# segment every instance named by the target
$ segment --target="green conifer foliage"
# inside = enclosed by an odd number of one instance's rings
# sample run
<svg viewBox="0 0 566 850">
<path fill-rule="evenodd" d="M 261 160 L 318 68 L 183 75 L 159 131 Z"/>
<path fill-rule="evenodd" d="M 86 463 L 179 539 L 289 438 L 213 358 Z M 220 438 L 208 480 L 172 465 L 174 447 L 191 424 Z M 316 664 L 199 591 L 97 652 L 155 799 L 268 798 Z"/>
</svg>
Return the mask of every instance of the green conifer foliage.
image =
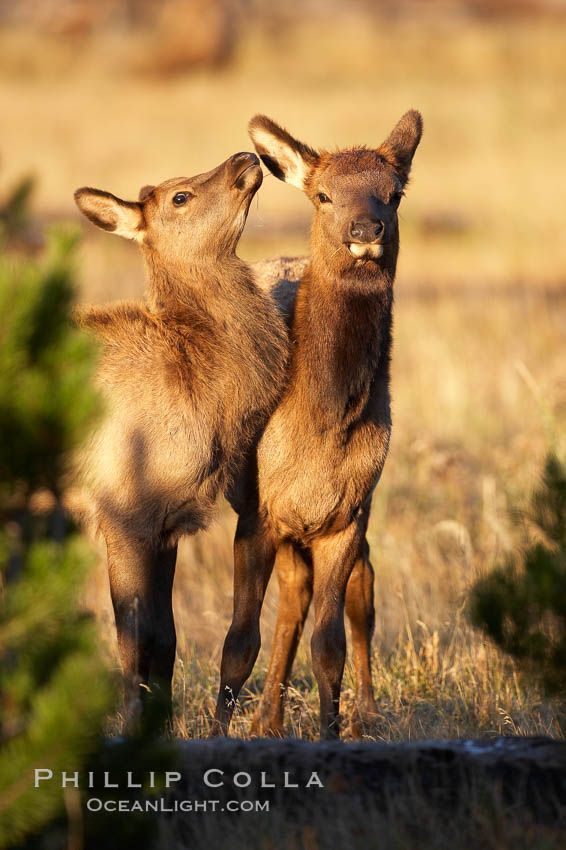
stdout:
<svg viewBox="0 0 566 850">
<path fill-rule="evenodd" d="M 80 536 L 68 532 L 59 499 L 62 478 L 70 451 L 80 442 L 99 407 L 89 381 L 95 355 L 91 342 L 68 321 L 74 294 L 73 284 L 75 235 L 64 230 L 51 236 L 47 256 L 41 261 L 0 257 L 0 847 L 13 847 L 31 833 L 38 832 L 63 810 L 66 801 L 59 782 L 34 789 L 34 768 L 71 771 L 80 769 L 86 757 L 98 749 L 103 723 L 114 699 L 113 688 L 98 651 L 92 622 L 81 613 L 76 600 L 92 557 Z M 37 515 L 30 507 L 30 496 L 39 486 L 51 490 L 53 507 L 47 514 Z"/>
<path fill-rule="evenodd" d="M 30 226 L 31 221 L 30 202 L 35 183 L 33 176 L 27 176 L 20 180 L 0 205 L 0 227 L 4 238 L 9 239 L 22 235 Z"/>
<path fill-rule="evenodd" d="M 470 600 L 470 615 L 473 623 L 482 629 L 503 649 L 516 658 L 520 666 L 537 677 L 549 693 L 565 694 L 566 688 L 566 467 L 554 454 L 547 459 L 541 484 L 532 497 L 530 510 L 527 518 L 531 527 L 531 543 L 516 557 L 511 557 L 474 585 Z"/>
<path fill-rule="evenodd" d="M 52 234 L 46 259 L 40 263 L 25 259 L 1 259 L 0 265 L 0 442 L 0 496 L 4 501 L 13 497 L 16 490 L 30 491 L 44 485 L 57 493 L 68 453 L 82 439 L 98 408 L 98 401 L 89 383 L 95 355 L 92 343 L 69 322 L 69 312 L 73 299 L 74 253 L 77 237 L 73 231 L 63 230 Z"/>
</svg>

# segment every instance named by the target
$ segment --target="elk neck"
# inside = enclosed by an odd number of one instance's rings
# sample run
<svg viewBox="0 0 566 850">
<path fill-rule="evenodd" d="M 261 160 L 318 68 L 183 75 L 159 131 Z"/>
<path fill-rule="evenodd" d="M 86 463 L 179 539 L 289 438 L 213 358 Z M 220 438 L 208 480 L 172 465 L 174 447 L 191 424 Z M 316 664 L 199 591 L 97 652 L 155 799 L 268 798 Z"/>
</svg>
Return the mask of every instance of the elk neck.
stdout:
<svg viewBox="0 0 566 850">
<path fill-rule="evenodd" d="M 143 252 L 146 269 L 147 287 L 147 304 L 152 311 L 177 311 L 187 308 L 191 310 L 200 309 L 209 314 L 215 316 L 226 310 L 226 304 L 250 296 L 253 290 L 251 274 L 245 263 L 234 254 L 216 260 L 211 258 L 196 256 L 175 261 L 165 260 L 155 251 L 147 250 Z"/>
<path fill-rule="evenodd" d="M 396 250 L 389 261 L 380 266 L 371 261 L 352 268 L 346 259 L 342 267 L 315 252 L 300 284 L 292 330 L 293 372 L 292 383 L 302 384 L 304 401 L 311 407 L 312 416 L 324 427 L 338 422 L 348 424 L 352 418 L 361 414 L 366 404 L 376 377 L 380 374 L 388 381 L 390 355 L 393 293 L 396 259 Z"/>
<path fill-rule="evenodd" d="M 148 282 L 147 303 L 151 311 L 171 320 L 192 347 L 199 345 L 209 364 L 215 362 L 221 374 L 218 380 L 228 380 L 236 389 L 233 393 L 233 408 L 237 403 L 243 407 L 238 416 L 252 422 L 259 409 L 267 411 L 273 406 L 287 374 L 288 334 L 284 323 L 271 300 L 258 289 L 249 266 L 234 254 L 227 254 L 216 260 L 207 258 L 176 265 L 170 262 L 161 263 L 155 253 L 145 252 Z"/>
</svg>

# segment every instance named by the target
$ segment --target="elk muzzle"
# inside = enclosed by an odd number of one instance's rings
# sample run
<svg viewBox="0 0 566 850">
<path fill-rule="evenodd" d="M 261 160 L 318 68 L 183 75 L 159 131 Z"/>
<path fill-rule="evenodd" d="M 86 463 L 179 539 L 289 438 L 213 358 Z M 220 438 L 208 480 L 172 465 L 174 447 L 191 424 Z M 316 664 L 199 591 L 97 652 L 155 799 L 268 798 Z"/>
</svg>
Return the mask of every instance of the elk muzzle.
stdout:
<svg viewBox="0 0 566 850">
<path fill-rule="evenodd" d="M 346 246 L 351 254 L 358 259 L 366 258 L 377 259 L 381 257 L 383 253 L 383 246 L 382 241 L 385 234 L 385 226 L 382 220 L 364 217 L 350 221 L 347 230 L 345 241 Z"/>
<path fill-rule="evenodd" d="M 240 191 L 253 190 L 257 190 L 262 183 L 263 177 L 259 159 L 255 154 L 248 152 L 241 152 L 234 155 L 228 162 L 228 167 L 232 176 L 232 186 Z"/>
</svg>

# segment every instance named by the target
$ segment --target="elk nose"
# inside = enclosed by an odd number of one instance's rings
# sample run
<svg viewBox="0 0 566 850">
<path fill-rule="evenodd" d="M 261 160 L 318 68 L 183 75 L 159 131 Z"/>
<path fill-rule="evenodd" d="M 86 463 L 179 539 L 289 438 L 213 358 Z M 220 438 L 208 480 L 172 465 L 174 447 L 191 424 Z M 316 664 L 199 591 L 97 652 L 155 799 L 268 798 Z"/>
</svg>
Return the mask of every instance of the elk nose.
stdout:
<svg viewBox="0 0 566 850">
<path fill-rule="evenodd" d="M 382 236 L 384 232 L 384 223 L 380 220 L 366 220 L 362 221 L 351 221 L 349 228 L 349 237 L 353 240 L 370 243 Z"/>
<path fill-rule="evenodd" d="M 243 163 L 248 159 L 251 165 L 254 161 L 255 162 L 259 163 L 258 157 L 253 153 L 249 152 L 239 152 L 233 156 L 231 160 L 232 164 L 236 164 Z"/>
</svg>

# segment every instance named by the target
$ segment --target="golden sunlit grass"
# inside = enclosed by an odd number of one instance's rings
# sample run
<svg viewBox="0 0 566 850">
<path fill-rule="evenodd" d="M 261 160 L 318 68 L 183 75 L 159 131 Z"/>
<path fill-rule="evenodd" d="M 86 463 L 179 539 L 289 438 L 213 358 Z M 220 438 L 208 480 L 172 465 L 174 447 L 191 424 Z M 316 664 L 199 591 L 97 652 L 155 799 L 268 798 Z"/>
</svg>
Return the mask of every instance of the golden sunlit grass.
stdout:
<svg viewBox="0 0 566 850">
<path fill-rule="evenodd" d="M 504 733 L 561 735 L 561 712 L 467 625 L 464 610 L 468 587 L 521 539 L 521 530 L 509 521 L 508 509 L 526 504 L 551 441 L 565 428 L 566 404 L 564 299 L 544 292 L 562 287 L 566 278 L 566 172 L 564 168 L 566 71 L 563 22 L 447 25 L 350 17 L 290 27 L 268 36 L 253 25 L 247 29 L 232 64 L 222 69 L 165 78 L 151 71 L 153 43 L 119 36 L 84 43 L 79 51 L 23 33 L 0 33 L 0 99 L 4 124 L 0 149 L 3 184 L 33 170 L 38 176 L 39 208 L 44 215 L 74 215 L 73 190 L 86 183 L 132 199 L 141 185 L 208 169 L 236 151 L 250 148 L 246 123 L 255 112 L 267 112 L 311 145 L 379 144 L 406 108 L 420 108 L 426 132 L 415 159 L 413 179 L 401 208 L 401 252 L 398 276 L 392 387 L 394 424 L 391 452 L 375 495 L 369 537 L 376 576 L 375 686 L 379 712 L 367 736 L 387 740 Z M 207 735 L 216 694 L 221 646 L 231 618 L 233 515 L 221 504 L 218 522 L 206 533 L 181 543 L 175 595 L 179 648 L 175 679 L 177 735 Z M 269 177 L 253 205 L 239 253 L 248 259 L 306 253 L 311 207 L 302 194 Z M 143 277 L 137 248 L 89 227 L 79 262 L 84 297 L 97 301 L 141 295 Z M 317 694 L 310 667 L 308 623 L 290 688 L 287 734 L 308 738 L 317 737 Z M 275 580 L 268 590 L 262 624 L 264 648 L 236 713 L 233 734 L 246 736 L 265 673 L 278 600 Z M 86 592 L 87 603 L 97 611 L 112 664 L 118 663 L 102 548 L 100 566 Z M 343 704 L 347 737 L 353 710 L 353 673 L 347 665 Z"/>
<path fill-rule="evenodd" d="M 4 182 L 32 169 L 39 177 L 39 200 L 44 212 L 73 213 L 72 193 L 79 185 L 94 185 L 131 199 L 142 184 L 209 169 L 235 151 L 250 148 L 245 125 L 255 112 L 267 112 L 312 145 L 379 144 L 405 110 L 414 106 L 424 113 L 425 133 L 414 163 L 414 181 L 402 206 L 403 245 L 399 274 L 417 285 L 537 284 L 560 285 L 565 280 L 566 254 L 563 225 L 566 214 L 566 172 L 562 165 L 566 128 L 562 107 L 566 93 L 566 61 L 563 20 L 491 24 L 369 19 L 352 15 L 288 27 L 268 34 L 252 22 L 247 25 L 233 62 L 220 70 L 165 77 L 139 70 L 140 57 L 150 60 L 164 46 L 142 37 L 115 36 L 85 42 L 79 48 L 6 31 L 0 33 L 0 95 L 3 123 L 0 151 Z M 310 205 L 300 193 L 269 178 L 252 212 L 241 250 L 245 258 L 305 251 Z M 85 266 L 87 288 L 99 291 L 101 277 L 111 278 L 107 286 L 111 293 L 121 288 L 121 271 L 110 262 L 103 274 L 98 262 Z"/>
<path fill-rule="evenodd" d="M 563 430 L 566 407 L 566 381 L 563 368 L 564 326 L 561 311 L 550 301 L 508 296 L 473 298 L 442 296 L 431 300 L 400 295 L 398 299 L 393 367 L 394 433 L 389 457 L 375 494 L 368 536 L 375 573 L 376 631 L 374 642 L 374 682 L 379 714 L 363 734 L 379 740 L 468 737 L 497 734 L 562 734 L 562 707 L 544 698 L 535 685 L 517 674 L 513 664 L 466 624 L 465 603 L 469 586 L 522 539 L 522 529 L 510 520 L 508 509 L 526 507 L 554 432 Z M 207 735 L 216 697 L 221 646 L 230 621 L 232 598 L 231 543 L 235 525 L 231 510 L 224 503 L 218 520 L 208 532 L 182 542 L 174 599 L 179 638 L 175 685 L 177 712 L 175 732 L 181 736 Z M 310 621 L 300 648 L 289 697 L 286 732 L 293 737 L 316 738 L 318 727 L 316 687 L 310 665 Z M 264 647 L 236 712 L 233 734 L 246 737 L 263 683 L 276 614 L 276 580 L 271 581 L 261 622 Z M 103 621 L 113 663 L 117 666 L 106 576 L 102 559 L 88 596 Z M 350 737 L 355 708 L 353 671 L 349 660 L 344 681 L 343 702 L 345 737 Z"/>
</svg>

